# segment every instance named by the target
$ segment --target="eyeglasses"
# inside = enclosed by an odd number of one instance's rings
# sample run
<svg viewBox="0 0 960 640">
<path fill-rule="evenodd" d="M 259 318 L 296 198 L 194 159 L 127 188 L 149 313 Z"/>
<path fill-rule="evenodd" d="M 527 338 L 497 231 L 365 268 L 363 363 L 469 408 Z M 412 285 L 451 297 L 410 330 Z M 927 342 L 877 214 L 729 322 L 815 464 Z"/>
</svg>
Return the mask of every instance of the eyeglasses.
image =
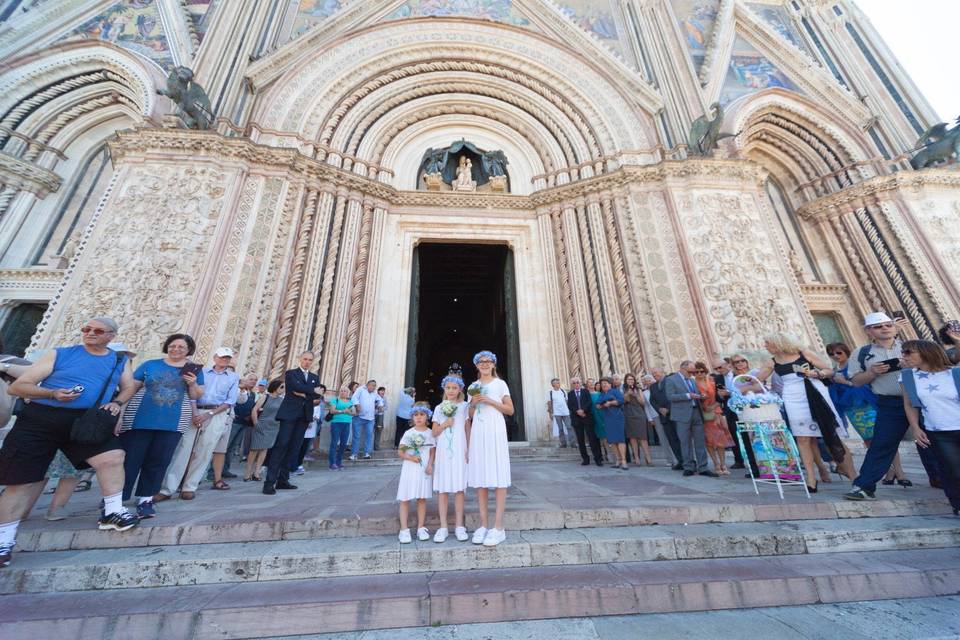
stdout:
<svg viewBox="0 0 960 640">
<path fill-rule="evenodd" d="M 112 333 L 112 331 L 94 327 L 88 326 L 83 326 L 80 330 L 81 333 L 84 334 L 92 333 L 97 336 L 103 335 L 107 333 Z"/>
<path fill-rule="evenodd" d="M 846 352 L 838 350 L 839 351 L 834 351 L 829 353 L 828 355 L 833 356 L 846 355 Z"/>
<path fill-rule="evenodd" d="M 873 329 L 879 329 L 894 328 L 896 324 L 892 323 L 886 323 L 882 324 L 872 325 L 868 328 Z"/>
<path fill-rule="evenodd" d="M 698 369 L 697 368 L 696 373 L 701 374 L 699 373 L 706 374 L 707 372 L 707 370 L 703 369 Z"/>
<path fill-rule="evenodd" d="M 717 366 L 712 369 L 715 371 L 721 371 L 723 368 L 723 366 Z"/>
<path fill-rule="evenodd" d="M 902 355 L 911 355 L 917 352 L 911 349 L 902 349 L 901 351 Z"/>
<path fill-rule="evenodd" d="M 487 364 L 493 365 L 495 363 L 491 360 L 479 360 L 477 363 L 478 365 Z"/>
</svg>

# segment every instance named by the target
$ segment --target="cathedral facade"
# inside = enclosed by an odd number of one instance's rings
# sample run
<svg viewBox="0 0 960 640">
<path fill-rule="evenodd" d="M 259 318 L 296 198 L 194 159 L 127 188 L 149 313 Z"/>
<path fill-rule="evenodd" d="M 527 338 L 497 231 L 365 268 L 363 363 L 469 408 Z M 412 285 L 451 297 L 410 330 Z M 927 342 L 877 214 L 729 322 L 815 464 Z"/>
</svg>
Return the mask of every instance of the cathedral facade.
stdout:
<svg viewBox="0 0 960 640">
<path fill-rule="evenodd" d="M 317 352 L 321 379 L 329 385 L 374 377 L 395 391 L 408 384 L 429 395 L 450 361 L 466 365 L 474 350 L 492 348 L 523 412 L 511 437 L 534 442 L 549 438 L 544 392 L 550 379 L 673 367 L 680 360 L 760 350 L 764 334 L 786 331 L 815 346 L 834 340 L 862 341 L 861 316 L 876 309 L 903 313 L 919 337 L 933 337 L 944 320 L 960 316 L 960 175 L 953 164 L 912 169 L 909 154 L 938 118 L 852 0 L 2 0 L 0 6 L 0 321 L 7 350 L 36 350 L 74 341 L 80 324 L 90 315 L 113 315 L 121 325 L 121 339 L 142 358 L 156 355 L 165 334 L 183 331 L 196 337 L 201 362 L 222 344 L 236 349 L 238 369 L 274 378 L 307 349 Z M 211 124 L 199 130 L 166 94 L 183 66 L 210 100 L 199 108 Z M 688 134 L 698 120 L 727 135 L 703 155 Z"/>
</svg>

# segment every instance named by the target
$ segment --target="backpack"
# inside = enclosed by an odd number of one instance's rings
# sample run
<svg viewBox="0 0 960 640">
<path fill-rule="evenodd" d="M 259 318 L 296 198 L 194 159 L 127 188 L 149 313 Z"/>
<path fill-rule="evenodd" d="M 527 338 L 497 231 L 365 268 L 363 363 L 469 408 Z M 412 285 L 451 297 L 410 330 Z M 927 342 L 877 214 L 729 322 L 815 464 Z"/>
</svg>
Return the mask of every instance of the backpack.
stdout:
<svg viewBox="0 0 960 640">
<path fill-rule="evenodd" d="M 901 382 L 907 394 L 911 404 L 914 408 L 923 409 L 923 405 L 919 398 L 917 391 L 916 382 L 913 369 L 902 369 Z M 950 370 L 959 398 L 960 396 L 960 367 L 952 367 Z"/>
</svg>

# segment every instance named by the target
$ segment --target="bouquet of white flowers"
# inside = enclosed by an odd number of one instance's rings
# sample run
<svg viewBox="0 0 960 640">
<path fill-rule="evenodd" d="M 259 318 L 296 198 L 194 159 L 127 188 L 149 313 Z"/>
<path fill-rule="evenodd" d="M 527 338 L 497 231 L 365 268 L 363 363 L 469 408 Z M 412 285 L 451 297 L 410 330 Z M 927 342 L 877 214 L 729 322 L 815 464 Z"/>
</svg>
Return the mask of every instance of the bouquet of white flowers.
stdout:
<svg viewBox="0 0 960 640">
<path fill-rule="evenodd" d="M 401 452 L 420 457 L 421 466 L 426 467 L 427 463 L 426 456 L 422 454 L 422 450 L 429 448 L 433 444 L 428 444 L 424 436 L 414 432 L 405 435 L 402 439 L 399 448 Z"/>
<path fill-rule="evenodd" d="M 486 390 L 479 380 L 477 380 L 470 384 L 467 390 L 467 394 L 472 397 L 484 394 Z"/>
<path fill-rule="evenodd" d="M 441 413 L 446 417 L 450 418 L 455 416 L 458 410 L 458 404 L 450 400 L 443 400 L 439 406 Z"/>
</svg>

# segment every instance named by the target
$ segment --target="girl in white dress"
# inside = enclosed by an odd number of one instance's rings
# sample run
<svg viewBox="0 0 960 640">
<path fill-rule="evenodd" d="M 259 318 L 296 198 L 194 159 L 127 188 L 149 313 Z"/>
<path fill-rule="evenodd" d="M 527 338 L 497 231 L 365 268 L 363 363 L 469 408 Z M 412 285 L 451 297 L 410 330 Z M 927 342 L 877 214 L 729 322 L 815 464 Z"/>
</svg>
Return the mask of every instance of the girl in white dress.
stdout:
<svg viewBox="0 0 960 640">
<path fill-rule="evenodd" d="M 432 433 L 437 440 L 436 445 L 435 467 L 433 477 L 433 488 L 438 494 L 438 503 L 440 526 L 434 537 L 434 542 L 441 543 L 448 537 L 447 518 L 449 494 L 454 494 L 455 510 L 455 534 L 458 541 L 468 541 L 468 535 L 464 523 L 464 494 L 467 484 L 467 445 L 471 422 L 469 416 L 469 405 L 464 399 L 464 384 L 461 378 L 454 376 L 446 376 L 442 382 L 444 401 L 434 409 Z"/>
<path fill-rule="evenodd" d="M 403 460 L 398 488 L 397 499 L 400 503 L 399 508 L 400 529 L 399 538 L 400 543 L 408 543 L 412 541 L 408 525 L 409 500 L 417 500 L 418 539 L 422 541 L 429 540 L 429 530 L 425 527 L 426 511 L 426 500 L 432 496 L 432 472 L 436 453 L 435 440 L 429 428 L 429 420 L 432 412 L 427 404 L 416 404 L 411 411 L 411 419 L 413 426 L 405 432 L 401 439 L 397 455 Z"/>
<path fill-rule="evenodd" d="M 481 351 L 474 356 L 473 361 L 479 373 L 479 379 L 471 387 L 477 386 L 478 394 L 471 393 L 470 406 L 472 421 L 468 450 L 467 479 L 469 486 L 477 489 L 481 526 L 476 530 L 472 539 L 473 543 L 494 546 L 505 540 L 503 521 L 507 490 L 511 483 L 509 452 L 504 415 L 513 415 L 514 409 L 507 385 L 496 374 L 496 355 L 489 351 Z M 494 488 L 496 504 L 494 527 L 488 530 L 488 488 Z"/>
</svg>

